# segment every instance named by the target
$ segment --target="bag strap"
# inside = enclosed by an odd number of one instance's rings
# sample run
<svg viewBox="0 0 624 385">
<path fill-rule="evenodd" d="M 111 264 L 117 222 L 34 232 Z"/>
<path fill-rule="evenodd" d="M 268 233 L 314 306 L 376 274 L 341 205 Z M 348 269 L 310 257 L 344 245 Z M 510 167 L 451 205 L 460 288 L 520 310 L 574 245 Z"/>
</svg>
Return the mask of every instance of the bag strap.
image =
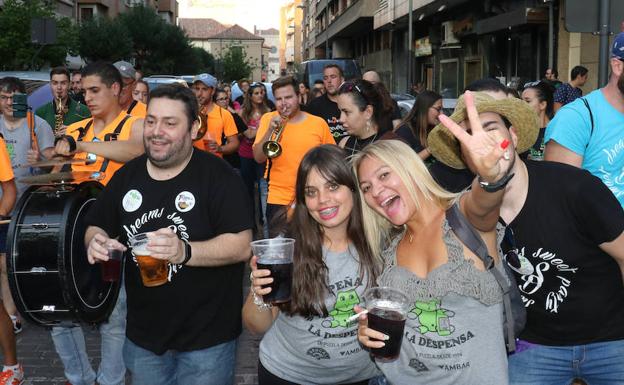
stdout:
<svg viewBox="0 0 624 385">
<path fill-rule="evenodd" d="M 126 115 L 118 124 L 113 132 L 105 135 L 104 140 L 105 142 L 112 141 L 116 141 L 127 120 L 131 117 L 130 115 Z M 99 171 L 100 173 L 104 173 L 109 163 L 110 159 L 106 158 L 103 162 Z"/>
<path fill-rule="evenodd" d="M 129 116 L 138 103 L 138 101 L 134 100 L 130 105 L 128 109 L 127 108 L 127 113 Z"/>
<path fill-rule="evenodd" d="M 582 97 L 583 98 L 580 98 L 587 109 L 588 110 L 591 124 L 590 136 L 590 140 L 593 134 L 594 126 L 594 120 L 592 111 L 586 98 Z M 589 144 L 589 139 L 588 142 L 587 147 Z"/>
<path fill-rule="evenodd" d="M 460 211 L 458 205 L 454 203 L 446 212 L 446 217 L 452 230 L 455 234 L 483 263 L 486 269 L 491 272 L 503 292 L 503 304 L 506 316 L 513 317 L 511 303 L 511 296 L 510 294 L 511 286 L 505 278 L 500 270 L 495 268 L 494 259 L 490 256 L 487 248 L 481 236 L 467 220 Z M 506 338 L 508 351 L 515 351 L 516 348 L 514 330 L 511 322 L 506 322 Z"/>
</svg>

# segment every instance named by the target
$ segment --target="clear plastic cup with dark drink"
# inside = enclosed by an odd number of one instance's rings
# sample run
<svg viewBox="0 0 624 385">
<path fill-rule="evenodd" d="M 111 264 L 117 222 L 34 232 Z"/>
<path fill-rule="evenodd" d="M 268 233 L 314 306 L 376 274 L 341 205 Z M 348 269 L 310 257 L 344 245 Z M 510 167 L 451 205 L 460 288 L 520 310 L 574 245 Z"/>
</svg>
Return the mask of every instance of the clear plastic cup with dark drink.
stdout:
<svg viewBox="0 0 624 385">
<path fill-rule="evenodd" d="M 404 293 L 398 290 L 386 287 L 376 287 L 367 290 L 364 294 L 365 301 L 368 312 L 368 328 L 369 328 L 387 335 L 390 339 L 383 341 L 386 344 L 380 348 L 371 348 L 370 350 L 372 355 L 379 360 L 386 361 L 390 361 L 398 358 L 400 352 L 406 318 L 407 313 L 409 309 L 409 299 Z"/>
<path fill-rule="evenodd" d="M 102 261 L 101 264 L 102 280 L 106 282 L 114 282 L 119 280 L 121 273 L 121 264 L 123 257 L 124 251 L 116 247 L 115 245 L 106 243 L 105 246 L 108 252 L 109 261 Z"/>
<path fill-rule="evenodd" d="M 272 239 L 265 239 L 251 242 L 253 254 L 257 256 L 257 265 L 258 269 L 267 269 L 271 271 L 270 277 L 273 277 L 273 282 L 261 288 L 271 287 L 271 291 L 267 294 L 263 296 L 263 302 L 270 304 L 276 304 L 288 302 L 291 298 L 292 275 L 293 265 L 294 239 L 286 238 L 274 238 Z"/>
</svg>

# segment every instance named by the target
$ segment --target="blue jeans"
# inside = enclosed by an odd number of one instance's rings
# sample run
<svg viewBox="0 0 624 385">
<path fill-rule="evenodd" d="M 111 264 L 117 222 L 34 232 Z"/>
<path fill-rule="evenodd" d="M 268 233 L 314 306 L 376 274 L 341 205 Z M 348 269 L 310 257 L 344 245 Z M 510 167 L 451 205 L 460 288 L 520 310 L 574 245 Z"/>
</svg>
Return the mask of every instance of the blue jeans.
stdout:
<svg viewBox="0 0 624 385">
<path fill-rule="evenodd" d="M 53 327 L 51 333 L 55 348 L 64 366 L 64 373 L 68 381 L 73 385 L 92 385 L 96 380 L 101 385 L 115 385 L 124 384 L 125 368 L 122 356 L 122 351 L 125 338 L 126 320 L 126 295 L 124 286 L 122 283 L 116 304 L 107 322 L 100 324 L 99 329 L 101 336 L 101 361 L 97 376 L 91 365 L 86 351 L 85 340 L 82 328 L 78 325 L 71 327 Z"/>
<path fill-rule="evenodd" d="M 132 374 L 132 385 L 233 385 L 236 354 L 236 340 L 231 341 L 205 349 L 185 352 L 179 352 L 171 350 L 159 355 L 138 346 L 127 338 L 123 350 L 123 355 L 128 371 Z"/>
<path fill-rule="evenodd" d="M 624 340 L 613 341 L 572 346 L 555 346 L 533 345 L 526 350 L 509 356 L 509 367 L 510 385 L 570 385 L 574 378 L 581 378 L 589 385 L 624 385 Z"/>
</svg>

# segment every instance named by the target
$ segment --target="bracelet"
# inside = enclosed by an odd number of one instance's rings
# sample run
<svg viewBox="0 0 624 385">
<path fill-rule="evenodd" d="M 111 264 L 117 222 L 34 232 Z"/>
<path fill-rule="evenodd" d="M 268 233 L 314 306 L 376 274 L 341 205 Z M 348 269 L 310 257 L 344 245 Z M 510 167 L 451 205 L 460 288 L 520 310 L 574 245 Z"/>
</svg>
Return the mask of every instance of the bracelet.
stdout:
<svg viewBox="0 0 624 385">
<path fill-rule="evenodd" d="M 185 246 L 185 255 L 184 260 L 179 264 L 183 266 L 187 264 L 187 262 L 191 259 L 192 253 L 191 247 L 190 243 L 186 240 L 184 239 L 180 239 L 184 242 Z"/>
<path fill-rule="evenodd" d="M 512 173 L 509 173 L 496 182 L 487 182 L 482 180 L 479 175 L 478 180 L 480 186 L 484 191 L 492 193 L 500 190 L 504 188 L 507 184 L 513 177 L 516 174 Z"/>
<path fill-rule="evenodd" d="M 253 288 L 253 272 L 250 272 L 250 279 L 251 285 L 250 290 L 252 294 L 253 298 L 253 303 L 257 306 L 259 310 L 264 311 L 269 309 L 273 307 L 271 306 L 273 305 L 265 303 L 255 292 Z"/>
<path fill-rule="evenodd" d="M 64 136 L 57 137 L 54 142 L 55 146 L 59 141 L 64 140 L 68 141 L 70 152 L 75 152 L 77 148 L 77 144 L 75 140 L 72 136 L 66 135 L 62 135 Z"/>
</svg>

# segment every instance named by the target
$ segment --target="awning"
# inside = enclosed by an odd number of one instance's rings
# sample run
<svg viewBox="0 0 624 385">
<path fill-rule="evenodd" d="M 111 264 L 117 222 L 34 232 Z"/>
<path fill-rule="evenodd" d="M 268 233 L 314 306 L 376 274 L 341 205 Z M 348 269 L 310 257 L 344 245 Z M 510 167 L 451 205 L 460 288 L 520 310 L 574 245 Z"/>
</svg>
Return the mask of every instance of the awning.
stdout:
<svg viewBox="0 0 624 385">
<path fill-rule="evenodd" d="M 520 8 L 509 12 L 492 17 L 480 20 L 475 23 L 475 32 L 478 34 L 484 34 L 506 29 L 516 26 L 528 24 L 546 24 L 548 21 L 548 14 L 546 8 Z"/>
</svg>

